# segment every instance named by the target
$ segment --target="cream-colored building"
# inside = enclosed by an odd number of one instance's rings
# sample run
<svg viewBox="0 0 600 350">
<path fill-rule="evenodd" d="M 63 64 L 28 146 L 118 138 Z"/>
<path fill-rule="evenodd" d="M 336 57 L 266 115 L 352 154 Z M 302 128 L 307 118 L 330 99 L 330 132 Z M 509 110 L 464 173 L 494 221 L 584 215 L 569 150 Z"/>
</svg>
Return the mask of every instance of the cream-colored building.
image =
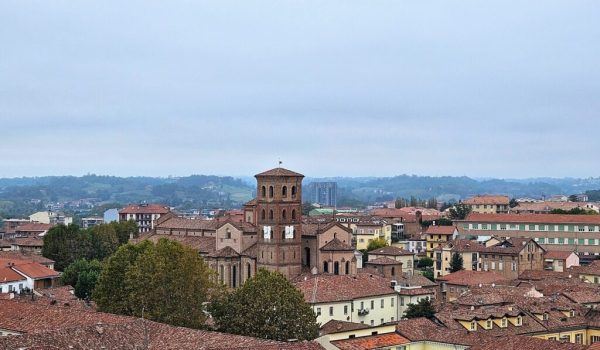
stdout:
<svg viewBox="0 0 600 350">
<path fill-rule="evenodd" d="M 470 206 L 471 212 L 476 213 L 488 214 L 507 213 L 509 210 L 509 206 L 510 200 L 508 196 L 496 195 L 481 195 L 472 197 L 464 201 L 463 204 Z"/>
<path fill-rule="evenodd" d="M 375 274 L 359 273 L 354 276 L 350 275 L 333 275 L 329 274 L 300 276 L 294 285 L 304 293 L 306 302 L 310 305 L 317 317 L 317 322 L 323 325 L 332 320 L 345 321 L 375 326 L 400 320 L 399 296 L 389 280 Z"/>
<path fill-rule="evenodd" d="M 73 223 L 73 217 L 63 215 L 56 212 L 50 211 L 41 211 L 33 214 L 29 216 L 30 221 L 39 223 L 56 225 L 57 224 L 61 224 L 68 225 Z"/>
<path fill-rule="evenodd" d="M 371 261 L 375 260 L 379 258 L 386 257 L 397 261 L 402 264 L 402 272 L 413 275 L 414 271 L 414 262 L 415 254 L 409 251 L 403 249 L 396 246 L 388 246 L 376 249 L 368 252 L 368 260 Z"/>
</svg>

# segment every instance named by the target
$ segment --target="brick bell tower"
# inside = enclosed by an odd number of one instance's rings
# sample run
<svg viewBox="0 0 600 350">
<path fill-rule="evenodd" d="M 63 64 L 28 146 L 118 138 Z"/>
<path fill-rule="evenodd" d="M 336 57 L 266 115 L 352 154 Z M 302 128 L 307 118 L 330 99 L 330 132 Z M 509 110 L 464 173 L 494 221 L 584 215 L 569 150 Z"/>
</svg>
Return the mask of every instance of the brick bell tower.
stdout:
<svg viewBox="0 0 600 350">
<path fill-rule="evenodd" d="M 258 268 L 265 268 L 271 271 L 278 271 L 289 279 L 293 278 L 301 274 L 302 264 L 301 235 L 302 199 L 302 182 L 304 175 L 279 167 L 255 175 L 257 182 L 257 208 L 258 245 L 257 264 Z"/>
</svg>

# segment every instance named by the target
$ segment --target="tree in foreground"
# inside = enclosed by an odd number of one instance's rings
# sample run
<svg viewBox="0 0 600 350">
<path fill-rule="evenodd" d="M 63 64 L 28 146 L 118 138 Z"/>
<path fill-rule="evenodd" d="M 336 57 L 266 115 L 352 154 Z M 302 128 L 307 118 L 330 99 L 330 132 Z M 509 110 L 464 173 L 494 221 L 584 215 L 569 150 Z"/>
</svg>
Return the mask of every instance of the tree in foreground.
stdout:
<svg viewBox="0 0 600 350">
<path fill-rule="evenodd" d="M 435 315 L 435 310 L 429 298 L 424 298 L 419 300 L 417 304 L 409 304 L 405 312 L 404 317 L 409 319 L 423 317 L 427 318 L 431 318 Z"/>
<path fill-rule="evenodd" d="M 213 286 L 210 270 L 202 258 L 192 249 L 171 240 L 161 239 L 156 244 L 146 241 L 136 245 L 128 244 L 121 246 L 114 255 L 110 257 L 98 279 L 93 295 L 100 311 L 131 315 L 173 325 L 194 328 L 203 328 L 205 320 L 204 305 Z"/>
<path fill-rule="evenodd" d="M 368 251 L 373 251 L 371 250 L 382 248 L 389 245 L 388 244 L 387 241 L 383 238 L 377 238 L 372 240 L 368 243 L 367 250 Z"/>
<path fill-rule="evenodd" d="M 292 339 L 303 340 L 311 340 L 317 337 L 319 333 L 319 328 L 316 320 L 316 316 L 309 305 L 305 302 L 303 294 L 280 273 L 260 269 L 256 275 L 245 282 L 243 286 L 232 292 L 224 295 L 211 303 L 210 308 L 217 330 L 224 332 L 241 335 L 284 341 Z"/>
<path fill-rule="evenodd" d="M 74 287 L 75 294 L 78 298 L 85 299 L 90 299 L 98 277 L 102 269 L 102 264 L 97 260 L 92 260 L 90 261 L 83 259 L 74 262 L 67 267 L 61 276 L 61 281 L 63 285 L 70 285 Z"/>
<path fill-rule="evenodd" d="M 461 255 L 456 252 L 454 252 L 451 259 L 450 264 L 450 272 L 456 272 L 462 270 L 463 270 L 463 259 Z"/>
</svg>

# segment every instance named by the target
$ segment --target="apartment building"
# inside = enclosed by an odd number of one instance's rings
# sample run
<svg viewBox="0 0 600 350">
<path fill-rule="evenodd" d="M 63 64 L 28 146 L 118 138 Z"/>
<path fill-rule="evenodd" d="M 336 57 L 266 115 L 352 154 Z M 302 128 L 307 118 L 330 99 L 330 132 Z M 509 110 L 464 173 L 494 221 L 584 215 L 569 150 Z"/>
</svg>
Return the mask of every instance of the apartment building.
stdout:
<svg viewBox="0 0 600 350">
<path fill-rule="evenodd" d="M 462 203 L 470 206 L 471 212 L 476 213 L 490 214 L 507 213 L 509 210 L 509 204 L 510 200 L 508 196 L 490 195 L 480 195 L 469 198 Z"/>
<path fill-rule="evenodd" d="M 170 209 L 161 205 L 155 204 L 139 204 L 137 205 L 130 205 L 120 210 L 119 211 L 119 221 L 127 221 L 132 220 L 136 222 L 139 228 L 139 232 L 142 233 L 151 231 L 155 226 L 156 220 L 162 216 L 170 212 Z"/>
<path fill-rule="evenodd" d="M 431 226 L 424 232 L 426 240 L 426 255 L 433 259 L 434 257 L 434 251 L 439 247 L 454 239 L 458 235 L 458 230 L 453 226 Z"/>
<path fill-rule="evenodd" d="M 600 255 L 600 215 L 525 214 L 521 215 L 515 214 L 486 214 L 470 213 L 465 220 L 456 221 L 460 234 L 474 236 L 521 237 L 532 238 L 546 250 L 577 251 L 581 260 L 593 260 L 593 255 Z"/>
</svg>

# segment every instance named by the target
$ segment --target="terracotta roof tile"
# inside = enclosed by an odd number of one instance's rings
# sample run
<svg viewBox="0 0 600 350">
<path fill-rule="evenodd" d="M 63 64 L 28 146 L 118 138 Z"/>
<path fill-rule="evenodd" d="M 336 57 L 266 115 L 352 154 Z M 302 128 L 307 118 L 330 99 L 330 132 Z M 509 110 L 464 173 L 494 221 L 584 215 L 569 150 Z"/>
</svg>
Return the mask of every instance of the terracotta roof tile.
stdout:
<svg viewBox="0 0 600 350">
<path fill-rule="evenodd" d="M 255 177 L 268 176 L 276 176 L 295 177 L 303 177 L 305 176 L 301 174 L 284 168 L 278 167 L 260 173 L 255 175 Z"/>
<path fill-rule="evenodd" d="M 56 278 L 60 276 L 58 272 L 50 269 L 40 264 L 36 263 L 28 263 L 24 264 L 20 264 L 12 267 L 17 271 L 33 279 L 52 278 Z"/>
<path fill-rule="evenodd" d="M 481 271 L 461 270 L 444 276 L 438 277 L 437 280 L 443 282 L 454 285 L 471 286 L 475 286 L 481 284 L 508 284 L 509 282 L 504 276 L 495 272 L 487 271 Z"/>
<path fill-rule="evenodd" d="M 386 257 L 380 257 L 375 259 L 366 261 L 365 264 L 367 265 L 402 265 L 402 262 Z"/>
<path fill-rule="evenodd" d="M 355 330 L 366 329 L 371 326 L 365 324 L 359 323 L 351 322 L 336 320 L 331 320 L 321 326 L 320 333 L 322 335 L 343 332 Z"/>
<path fill-rule="evenodd" d="M 0 266 L 0 284 L 25 280 L 27 279 L 21 275 L 13 270 L 11 268 L 2 266 L 1 268 Z"/>
<path fill-rule="evenodd" d="M 333 275 L 327 274 L 304 276 L 299 276 L 295 281 L 295 286 L 303 292 L 306 301 L 311 304 L 338 301 L 346 301 L 364 297 L 394 294 L 396 292 L 391 287 L 390 280 L 374 274 L 370 274 L 362 272 L 355 276 L 349 275 Z"/>
<path fill-rule="evenodd" d="M 437 225 L 435 226 L 429 226 L 425 232 L 425 234 L 448 235 L 453 235 L 456 229 L 454 226 L 443 226 Z"/>
<path fill-rule="evenodd" d="M 372 336 L 349 339 L 335 341 L 331 343 L 341 350 L 368 350 L 384 348 L 396 346 L 410 343 L 410 341 L 404 337 L 396 333 L 391 333 L 387 334 L 384 334 Z"/>
<path fill-rule="evenodd" d="M 333 239 L 322 247 L 321 246 L 320 250 L 325 251 L 354 251 L 354 247 L 353 249 L 350 245 L 341 241 L 337 238 L 333 238 Z"/>
<path fill-rule="evenodd" d="M 479 205 L 483 204 L 500 205 L 508 205 L 510 201 L 509 196 L 487 195 L 483 195 L 479 196 L 475 196 L 464 201 L 463 203 L 469 205 Z"/>
<path fill-rule="evenodd" d="M 375 249 L 368 252 L 369 254 L 378 255 L 400 256 L 410 255 L 414 255 L 414 253 L 405 250 L 399 247 L 393 246 L 388 246 L 376 249 Z"/>
</svg>

